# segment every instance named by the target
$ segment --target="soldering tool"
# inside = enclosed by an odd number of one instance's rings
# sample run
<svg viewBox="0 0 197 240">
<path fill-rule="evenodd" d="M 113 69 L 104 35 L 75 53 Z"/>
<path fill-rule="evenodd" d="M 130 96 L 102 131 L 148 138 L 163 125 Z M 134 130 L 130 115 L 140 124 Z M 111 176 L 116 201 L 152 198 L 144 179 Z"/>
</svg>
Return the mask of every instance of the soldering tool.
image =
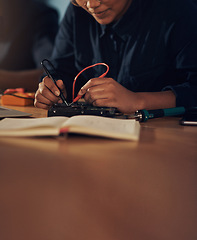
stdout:
<svg viewBox="0 0 197 240">
<path fill-rule="evenodd" d="M 175 116 L 182 115 L 186 112 L 186 108 L 184 107 L 177 107 L 173 108 L 160 109 L 152 110 L 144 110 L 146 109 L 136 111 L 135 113 L 130 115 L 126 115 L 126 118 L 133 118 L 139 121 L 140 122 L 145 122 L 150 119 L 162 117 L 169 116 Z"/>
<path fill-rule="evenodd" d="M 45 59 L 41 62 L 41 64 L 43 67 L 43 68 L 45 71 L 48 77 L 52 79 L 52 81 L 53 81 L 60 92 L 60 97 L 63 102 L 63 105 L 64 103 L 67 107 L 69 105 L 66 100 L 61 90 L 58 86 L 55 79 L 53 78 L 45 64 L 46 61 L 53 69 L 54 70 L 55 70 L 54 66 L 52 64 L 49 60 Z"/>
</svg>

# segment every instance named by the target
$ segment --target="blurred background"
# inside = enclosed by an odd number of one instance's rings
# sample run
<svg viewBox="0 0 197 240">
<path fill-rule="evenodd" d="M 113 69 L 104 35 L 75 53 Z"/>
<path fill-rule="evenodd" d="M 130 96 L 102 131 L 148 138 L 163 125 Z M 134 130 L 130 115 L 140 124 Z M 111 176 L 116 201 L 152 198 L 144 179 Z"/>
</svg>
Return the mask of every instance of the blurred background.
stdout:
<svg viewBox="0 0 197 240">
<path fill-rule="evenodd" d="M 68 5 L 70 1 L 71 0 L 46 0 L 49 5 L 57 9 L 58 12 L 60 17 L 60 22 Z"/>
<path fill-rule="evenodd" d="M 59 25 L 71 0 L 0 0 L 0 93 L 9 88 L 23 88 L 28 91 L 35 92 L 43 75 L 43 70 L 40 63 L 44 58 L 50 58 L 54 43 L 55 37 L 58 31 Z"/>
</svg>

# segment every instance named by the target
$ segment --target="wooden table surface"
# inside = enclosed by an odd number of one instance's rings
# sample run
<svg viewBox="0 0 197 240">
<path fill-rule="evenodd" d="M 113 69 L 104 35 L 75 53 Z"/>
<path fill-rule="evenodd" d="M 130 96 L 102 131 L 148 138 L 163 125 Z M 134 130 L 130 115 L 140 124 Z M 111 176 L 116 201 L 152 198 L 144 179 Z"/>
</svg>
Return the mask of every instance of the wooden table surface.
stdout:
<svg viewBox="0 0 197 240">
<path fill-rule="evenodd" d="M 141 124 L 140 142 L 123 141 L 73 135 L 67 137 L 47 138 L 0 138 L 0 240 L 112 240 L 197 240 L 197 127 L 188 127 L 179 125 L 178 118 L 162 118 L 160 119 L 153 119 Z M 11 107 L 18 110 L 32 113 L 32 117 L 43 117 L 47 115 L 46 111 L 30 107 Z"/>
</svg>

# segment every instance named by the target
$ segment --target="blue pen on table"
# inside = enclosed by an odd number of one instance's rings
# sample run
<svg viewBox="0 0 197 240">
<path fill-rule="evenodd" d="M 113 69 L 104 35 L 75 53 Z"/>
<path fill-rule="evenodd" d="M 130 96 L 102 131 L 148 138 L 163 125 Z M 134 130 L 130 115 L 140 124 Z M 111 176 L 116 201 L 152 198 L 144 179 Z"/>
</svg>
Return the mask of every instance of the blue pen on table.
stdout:
<svg viewBox="0 0 197 240">
<path fill-rule="evenodd" d="M 44 62 L 46 62 L 55 70 L 54 66 L 52 64 L 49 60 L 45 59 L 41 62 L 41 64 L 43 67 L 43 68 L 45 71 L 48 77 L 52 79 L 53 83 L 54 82 L 60 93 L 60 97 L 64 104 L 67 106 L 69 105 L 66 100 L 61 90 L 58 86 L 55 79 L 53 78 L 49 71 Z"/>
</svg>

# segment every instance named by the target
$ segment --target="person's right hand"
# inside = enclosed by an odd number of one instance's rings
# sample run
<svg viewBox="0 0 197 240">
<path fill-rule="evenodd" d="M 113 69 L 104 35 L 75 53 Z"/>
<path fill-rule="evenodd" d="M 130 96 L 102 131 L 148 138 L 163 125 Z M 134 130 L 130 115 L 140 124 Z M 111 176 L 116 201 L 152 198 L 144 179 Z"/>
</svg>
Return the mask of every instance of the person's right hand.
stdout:
<svg viewBox="0 0 197 240">
<path fill-rule="evenodd" d="M 43 81 L 39 83 L 39 86 L 37 92 L 36 90 L 34 105 L 36 107 L 48 110 L 54 103 L 62 103 L 62 101 L 60 97 L 60 92 L 56 85 L 54 83 L 50 78 L 46 76 L 44 79 L 43 77 Z M 67 96 L 65 87 L 62 80 L 57 80 L 56 82 L 58 86 L 61 90 L 65 97 Z"/>
</svg>

